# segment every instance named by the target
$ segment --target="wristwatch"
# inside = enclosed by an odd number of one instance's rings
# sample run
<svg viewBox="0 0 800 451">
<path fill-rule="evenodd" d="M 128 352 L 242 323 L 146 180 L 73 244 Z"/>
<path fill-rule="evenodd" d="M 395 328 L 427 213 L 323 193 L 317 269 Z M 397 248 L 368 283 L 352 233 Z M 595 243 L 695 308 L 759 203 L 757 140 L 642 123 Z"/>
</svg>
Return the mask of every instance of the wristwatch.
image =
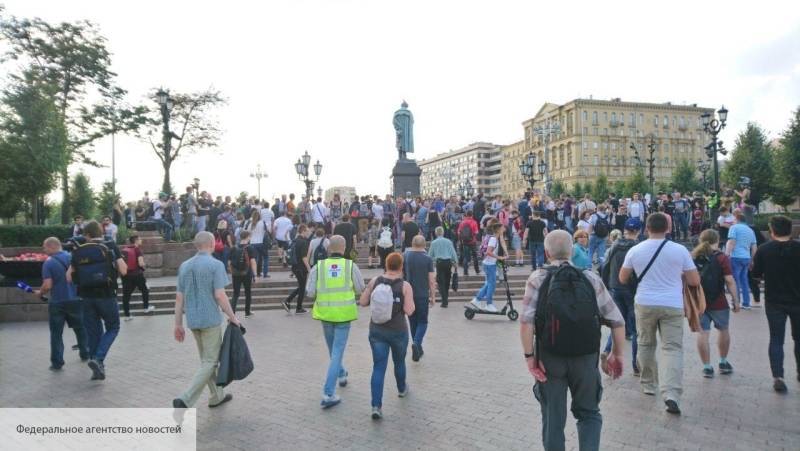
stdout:
<svg viewBox="0 0 800 451">
<path fill-rule="evenodd" d="M 525 353 L 524 352 L 524 356 L 527 360 L 527 358 L 531 358 L 534 357 L 535 353 L 529 353 L 531 354 Z"/>
</svg>

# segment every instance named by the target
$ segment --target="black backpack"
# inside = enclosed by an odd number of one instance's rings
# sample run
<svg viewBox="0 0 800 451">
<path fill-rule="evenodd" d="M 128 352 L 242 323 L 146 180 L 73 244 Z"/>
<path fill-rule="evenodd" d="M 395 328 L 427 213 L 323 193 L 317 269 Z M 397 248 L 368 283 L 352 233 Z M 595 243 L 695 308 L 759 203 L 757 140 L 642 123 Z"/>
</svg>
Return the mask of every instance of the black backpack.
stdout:
<svg viewBox="0 0 800 451">
<path fill-rule="evenodd" d="M 541 355 L 540 350 L 542 346 L 551 354 L 562 356 L 578 356 L 598 353 L 601 339 L 600 316 L 594 288 L 583 272 L 566 262 L 559 266 L 548 268 L 548 274 L 539 290 L 535 319 L 537 355 Z"/>
<path fill-rule="evenodd" d="M 315 263 L 324 260 L 328 258 L 328 254 L 327 250 L 324 246 L 324 240 L 321 240 L 319 244 L 316 248 L 313 254 L 313 259 Z"/>
<path fill-rule="evenodd" d="M 244 276 L 248 274 L 250 257 L 247 246 L 236 246 L 231 250 L 230 261 L 233 275 Z"/>
<path fill-rule="evenodd" d="M 91 241 L 81 245 L 73 251 L 71 256 L 72 264 L 75 268 L 76 284 L 81 288 L 110 289 L 116 284 L 116 272 L 113 265 L 112 253 L 105 244 Z"/>
<path fill-rule="evenodd" d="M 703 255 L 694 260 L 701 278 L 701 284 L 707 303 L 713 303 L 724 291 L 724 277 L 722 267 L 718 260 L 718 256 L 722 252 L 716 251 L 710 255 Z"/>
<path fill-rule="evenodd" d="M 604 263 L 601 269 L 601 277 L 604 283 L 609 289 L 612 287 L 611 281 L 613 277 L 618 277 L 625 257 L 628 251 L 638 243 L 633 240 L 620 242 L 613 245 L 608 258 Z M 635 292 L 637 287 L 637 277 L 630 277 L 628 283 L 624 285 Z M 618 282 L 612 285 L 619 286 Z"/>
<path fill-rule="evenodd" d="M 291 243 L 287 252 L 288 254 L 288 265 L 295 266 L 299 264 L 300 260 L 297 255 L 297 240 L 293 240 Z"/>
<path fill-rule="evenodd" d="M 595 225 L 594 223 L 593 230 L 594 234 L 599 238 L 604 238 L 608 236 L 610 227 L 608 220 L 608 216 L 602 217 L 598 214 L 595 214 L 596 218 Z"/>
<path fill-rule="evenodd" d="M 468 224 L 464 224 L 459 232 L 459 240 L 463 243 L 467 244 L 471 244 L 474 240 L 474 236 L 472 228 Z"/>
</svg>

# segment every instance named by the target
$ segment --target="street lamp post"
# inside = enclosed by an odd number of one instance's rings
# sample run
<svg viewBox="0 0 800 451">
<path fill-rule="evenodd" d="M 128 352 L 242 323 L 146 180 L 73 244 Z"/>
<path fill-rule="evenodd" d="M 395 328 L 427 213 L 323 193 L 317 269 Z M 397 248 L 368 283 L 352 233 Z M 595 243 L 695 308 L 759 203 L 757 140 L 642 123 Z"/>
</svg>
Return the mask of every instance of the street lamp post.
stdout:
<svg viewBox="0 0 800 451">
<path fill-rule="evenodd" d="M 702 183 L 703 191 L 706 191 L 707 187 L 707 174 L 710 169 L 710 164 L 707 160 L 699 159 L 697 161 L 698 168 L 702 175 Z"/>
<path fill-rule="evenodd" d="M 312 168 L 311 164 L 311 157 L 306 150 L 304 154 L 295 164 L 295 169 L 300 181 L 304 183 L 306 187 L 306 198 L 310 200 L 313 195 L 313 190 L 315 181 L 318 181 L 322 170 L 322 166 L 318 159 L 313 166 L 313 170 L 316 178 L 312 180 L 310 177 L 309 169 Z"/>
<path fill-rule="evenodd" d="M 323 190 L 321 186 L 320 185 L 317 189 L 318 198 L 321 198 L 322 196 Z"/>
<path fill-rule="evenodd" d="M 713 113 L 705 113 L 701 115 L 702 124 L 705 132 L 710 134 L 712 138 L 711 143 L 706 148 L 707 154 L 709 158 L 713 158 L 714 186 L 715 193 L 719 194 L 720 190 L 719 183 L 719 169 L 717 153 L 724 155 L 728 152 L 722 147 L 722 141 L 718 141 L 718 134 L 726 125 L 728 110 L 723 106 L 717 111 L 718 119 L 713 117 Z"/>
<path fill-rule="evenodd" d="M 525 159 L 521 160 L 519 167 L 520 173 L 524 180 L 528 182 L 529 188 L 529 192 L 532 192 L 534 187 L 534 183 L 538 181 L 535 176 L 536 169 L 535 158 L 535 154 L 531 150 Z"/>
<path fill-rule="evenodd" d="M 649 171 L 648 178 L 650 183 L 651 195 L 655 195 L 655 189 L 654 182 L 655 184 L 654 173 L 654 168 L 656 159 L 654 155 L 656 150 L 655 138 L 651 134 L 649 143 L 647 145 L 650 157 L 646 161 L 649 166 Z"/>
<path fill-rule="evenodd" d="M 553 134 L 558 134 L 561 130 L 560 126 L 556 121 L 545 125 L 541 125 L 534 127 L 533 132 L 542 138 L 544 145 L 544 159 L 539 163 L 540 173 L 544 182 L 544 187 L 543 194 L 547 194 L 552 183 L 551 177 L 548 170 L 549 154 L 549 143 Z M 542 167 L 544 167 L 544 172 L 542 172 Z"/>
<path fill-rule="evenodd" d="M 261 182 L 262 178 L 267 178 L 267 173 L 263 172 L 260 164 L 257 164 L 257 167 L 255 171 L 250 173 L 250 177 L 257 179 L 258 193 L 258 200 L 261 201 Z"/>
<path fill-rule="evenodd" d="M 474 188 L 470 181 L 470 180 L 467 179 L 464 183 L 459 183 L 458 188 L 461 193 L 463 193 L 464 197 L 469 198 L 473 196 L 474 192 Z"/>
</svg>

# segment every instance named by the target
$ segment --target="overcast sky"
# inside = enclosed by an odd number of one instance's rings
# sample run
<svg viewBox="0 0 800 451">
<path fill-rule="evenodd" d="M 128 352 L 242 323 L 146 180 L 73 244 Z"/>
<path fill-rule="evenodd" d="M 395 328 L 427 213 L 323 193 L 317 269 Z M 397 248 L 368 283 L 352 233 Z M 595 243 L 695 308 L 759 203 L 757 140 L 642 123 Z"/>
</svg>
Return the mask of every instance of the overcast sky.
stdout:
<svg viewBox="0 0 800 451">
<path fill-rule="evenodd" d="M 8 14 L 57 21 L 89 20 L 98 24 L 108 40 L 119 84 L 129 90 L 131 102 L 143 102 L 145 92 L 160 85 L 175 91 L 201 90 L 213 85 L 230 100 L 218 113 L 225 132 L 218 152 L 186 156 L 173 165 L 172 180 L 177 189 L 199 176 L 202 188 L 220 194 L 256 193 L 256 181 L 247 177 L 258 162 L 269 175 L 262 183 L 262 196 L 304 190 L 294 173 L 293 163 L 306 150 L 323 164 L 321 186 L 355 185 L 359 192 L 387 193 L 390 172 L 396 158 L 392 115 L 404 98 L 415 116 L 415 156 L 418 160 L 480 140 L 506 145 L 523 137 L 521 122 L 533 116 L 544 102 L 564 103 L 577 97 L 613 98 L 631 101 L 689 103 L 718 108 L 723 102 L 730 111 L 728 128 L 721 137 L 732 147 L 735 134 L 753 119 L 775 138 L 800 102 L 800 3 L 793 1 L 724 2 L 700 1 L 595 2 L 471 1 L 298 0 L 254 2 L 4 0 Z M 117 184 L 126 200 L 159 190 L 163 170 L 148 144 L 132 138 L 117 138 Z M 86 170 L 96 187 L 112 176 L 109 168 Z M 96 160 L 110 165 L 110 141 L 102 141 L 96 148 Z"/>
</svg>

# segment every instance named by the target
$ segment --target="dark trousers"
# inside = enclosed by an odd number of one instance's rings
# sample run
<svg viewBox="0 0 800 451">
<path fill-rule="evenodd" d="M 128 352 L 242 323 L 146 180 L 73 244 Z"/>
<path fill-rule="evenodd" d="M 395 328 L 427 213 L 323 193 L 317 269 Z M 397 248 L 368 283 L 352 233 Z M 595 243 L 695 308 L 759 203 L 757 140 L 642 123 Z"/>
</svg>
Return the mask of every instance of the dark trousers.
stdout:
<svg viewBox="0 0 800 451">
<path fill-rule="evenodd" d="M 769 327 L 770 337 L 768 352 L 773 377 L 779 378 L 784 378 L 784 370 L 783 366 L 786 319 L 789 318 L 792 336 L 794 343 L 794 353 L 799 375 L 800 373 L 800 308 L 793 306 L 787 306 L 779 304 L 773 304 L 767 303 L 765 309 Z"/>
<path fill-rule="evenodd" d="M 244 286 L 245 300 L 245 314 L 248 315 L 251 311 L 251 290 L 252 276 L 250 274 L 241 276 L 235 275 L 232 276 L 233 286 L 233 295 L 231 303 L 231 307 L 234 313 L 236 312 L 236 307 L 242 286 Z"/>
<path fill-rule="evenodd" d="M 385 265 L 386 257 L 393 252 L 394 252 L 394 248 L 393 247 L 383 248 L 379 246 L 378 245 L 377 249 L 380 260 L 380 268 L 385 270 Z"/>
<path fill-rule="evenodd" d="M 480 273 L 478 260 L 477 249 L 476 244 L 467 244 L 461 243 L 461 254 L 462 266 L 464 270 L 464 276 L 468 275 L 468 271 L 470 259 L 473 261 L 475 272 L 476 274 Z"/>
<path fill-rule="evenodd" d="M 290 293 L 286 300 L 289 304 L 296 296 L 298 300 L 296 308 L 297 312 L 302 309 L 302 305 L 306 294 L 306 284 L 308 276 L 308 272 L 305 266 L 293 266 L 292 271 L 298 284 L 298 287 Z"/>
<path fill-rule="evenodd" d="M 635 293 L 627 287 L 613 288 L 611 292 L 613 299 L 625 321 L 626 335 L 631 337 L 632 359 L 632 368 L 638 368 L 636 356 L 638 351 L 637 334 L 635 321 L 634 300 Z M 612 336 L 609 335 L 604 352 L 608 354 L 612 351 Z"/>
<path fill-rule="evenodd" d="M 82 298 L 84 326 L 87 333 L 89 353 L 90 358 L 103 362 L 120 329 L 120 321 L 118 305 L 116 295 L 104 298 Z"/>
<path fill-rule="evenodd" d="M 452 263 L 450 259 L 436 259 L 436 278 L 441 299 L 442 306 L 447 306 L 452 274 Z"/>
<path fill-rule="evenodd" d="M 52 303 L 48 305 L 50 334 L 51 356 L 50 355 L 51 364 L 55 367 L 60 367 L 64 365 L 63 354 L 64 349 L 63 340 L 63 331 L 65 323 L 72 328 L 76 336 L 79 348 L 80 359 L 88 359 L 88 350 L 86 333 L 83 326 L 83 319 L 80 301 L 67 301 L 69 302 Z"/>
<path fill-rule="evenodd" d="M 132 293 L 138 288 L 142 295 L 143 308 L 146 309 L 149 307 L 149 290 L 146 284 L 146 280 L 143 272 L 138 272 L 135 274 L 128 274 L 122 277 L 123 299 L 123 310 L 125 316 L 130 316 L 130 310 L 129 306 Z"/>
<path fill-rule="evenodd" d="M 533 389 L 534 395 L 541 405 L 542 421 L 542 437 L 544 449 L 550 451 L 560 451 L 565 449 L 564 429 L 567 416 L 567 390 L 569 390 L 572 398 L 571 411 L 577 422 L 579 449 L 583 451 L 599 450 L 600 437 L 602 426 L 602 417 L 599 410 L 599 404 L 602 394 L 601 377 L 597 366 L 598 358 L 597 353 L 574 357 L 553 356 L 543 350 L 540 357 L 547 372 L 547 381 L 543 383 L 536 382 Z"/>
<path fill-rule="evenodd" d="M 760 289 L 760 279 L 756 279 L 752 277 L 752 272 L 748 271 L 748 279 L 749 285 L 753 298 L 754 302 L 759 303 L 760 301 L 761 290 Z"/>
</svg>

